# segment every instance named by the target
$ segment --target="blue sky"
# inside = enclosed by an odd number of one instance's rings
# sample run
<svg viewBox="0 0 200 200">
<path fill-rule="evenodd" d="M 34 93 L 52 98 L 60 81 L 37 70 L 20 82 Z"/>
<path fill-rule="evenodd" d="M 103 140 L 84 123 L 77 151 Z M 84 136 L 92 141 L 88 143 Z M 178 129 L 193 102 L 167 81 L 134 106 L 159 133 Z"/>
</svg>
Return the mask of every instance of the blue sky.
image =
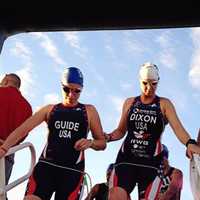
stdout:
<svg viewBox="0 0 200 200">
<path fill-rule="evenodd" d="M 83 71 L 85 81 L 84 88 L 80 98 L 81 103 L 94 104 L 99 113 L 103 127 L 105 132 L 110 132 L 117 126 L 121 112 L 122 103 L 127 97 L 139 95 L 140 91 L 138 77 L 139 66 L 145 62 L 150 61 L 154 63 L 159 67 L 161 80 L 158 87 L 157 94 L 169 98 L 174 104 L 179 117 L 187 131 L 196 139 L 199 126 L 199 119 L 200 93 L 200 29 L 196 28 L 178 28 L 176 29 L 159 29 L 107 31 L 60 32 L 48 33 L 27 33 L 15 35 L 6 40 L 1 54 L 0 65 L 0 75 L 11 72 L 18 73 L 22 79 L 22 85 L 21 90 L 24 95 L 32 105 L 34 111 L 45 104 L 58 102 L 62 99 L 61 95 L 60 80 L 61 73 L 65 67 L 73 66 L 78 67 Z M 185 148 L 178 140 L 170 127 L 171 126 L 167 126 L 163 135 L 162 140 L 169 148 L 170 152 L 170 164 L 182 170 L 184 174 L 184 182 L 181 200 L 188 200 L 193 199 L 190 188 L 189 179 L 189 161 L 185 155 Z M 114 162 L 118 151 L 123 140 L 112 143 L 109 143 L 105 151 L 99 152 L 91 150 L 86 150 L 86 172 L 90 174 L 93 184 L 105 181 L 105 170 L 110 162 Z M 45 124 L 42 124 L 32 131 L 26 140 L 34 144 L 38 158 L 46 141 L 47 133 Z M 26 172 L 29 167 L 29 152 L 23 150 L 16 154 L 16 161 L 11 180 L 15 179 Z M 11 199 L 17 200 L 22 198 L 26 182 L 9 192 Z M 136 199 L 136 191 L 131 194 Z"/>
</svg>

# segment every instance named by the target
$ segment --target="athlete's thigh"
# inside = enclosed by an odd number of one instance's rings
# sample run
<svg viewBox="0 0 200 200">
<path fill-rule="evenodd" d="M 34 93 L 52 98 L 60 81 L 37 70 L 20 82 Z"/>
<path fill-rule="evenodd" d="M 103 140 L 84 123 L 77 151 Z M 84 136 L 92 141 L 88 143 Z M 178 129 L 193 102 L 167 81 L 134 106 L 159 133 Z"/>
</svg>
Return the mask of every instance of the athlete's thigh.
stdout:
<svg viewBox="0 0 200 200">
<path fill-rule="evenodd" d="M 43 163 L 39 162 L 35 167 L 33 173 L 29 179 L 26 190 L 25 195 L 29 198 L 31 198 L 27 196 L 34 195 L 42 199 L 43 200 L 48 200 L 51 198 L 52 194 L 55 189 L 55 185 L 54 187 L 55 181 L 54 176 L 56 173 L 56 168 L 45 163 Z"/>
<path fill-rule="evenodd" d="M 67 200 L 65 199 L 72 200 L 78 200 L 81 193 L 81 189 L 83 185 L 83 174 L 79 172 L 73 171 L 68 171 L 64 169 L 60 169 L 59 176 L 57 172 L 57 180 L 55 196 L 55 200 Z"/>
<path fill-rule="evenodd" d="M 111 200 L 127 200 L 129 195 L 127 192 L 127 191 L 120 187 L 114 187 L 109 190 L 108 199 Z"/>
<path fill-rule="evenodd" d="M 109 188 L 115 187 L 119 187 L 123 188 L 126 192 L 130 194 L 134 188 L 136 184 L 136 181 L 137 173 L 134 166 L 129 165 L 125 164 L 118 164 L 120 165 L 116 165 L 111 174 L 111 176 L 109 182 Z"/>
<path fill-rule="evenodd" d="M 43 200 L 37 196 L 33 195 L 29 195 L 23 198 L 25 199 L 22 200 Z"/>
<path fill-rule="evenodd" d="M 153 200 L 157 199 L 160 190 L 161 184 L 161 179 L 158 177 L 157 172 L 155 169 L 141 168 L 139 173 L 138 176 L 139 181 L 138 185 L 139 195 L 139 199 L 149 199 Z"/>
</svg>

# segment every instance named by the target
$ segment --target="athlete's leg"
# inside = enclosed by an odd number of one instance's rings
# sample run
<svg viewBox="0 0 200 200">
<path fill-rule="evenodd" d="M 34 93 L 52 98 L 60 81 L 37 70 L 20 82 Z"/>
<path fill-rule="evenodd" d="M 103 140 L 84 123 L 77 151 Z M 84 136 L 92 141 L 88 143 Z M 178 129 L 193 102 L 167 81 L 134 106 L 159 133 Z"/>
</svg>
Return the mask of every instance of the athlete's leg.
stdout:
<svg viewBox="0 0 200 200">
<path fill-rule="evenodd" d="M 140 178 L 139 185 L 138 183 L 139 196 L 139 200 L 157 200 L 158 198 L 159 193 L 161 185 L 161 181 L 160 177 L 157 176 L 157 171 L 153 169 L 149 169 L 145 168 L 147 169 L 141 169 Z"/>
<path fill-rule="evenodd" d="M 10 178 L 14 163 L 14 154 L 12 154 L 10 155 L 5 157 L 5 183 L 7 186 Z M 6 200 L 8 200 L 8 199 L 6 196 Z M 7 196 L 7 194 L 5 195 Z"/>
<path fill-rule="evenodd" d="M 57 176 L 56 187 L 55 196 L 55 200 L 64 200 L 68 199 L 69 200 L 79 200 L 79 198 L 81 194 L 81 190 L 83 186 L 83 174 L 79 173 L 80 172 L 71 171 L 63 169 L 60 169 L 58 174 L 57 172 Z"/>
<path fill-rule="evenodd" d="M 127 194 L 126 190 L 122 189 L 124 188 L 118 187 L 114 187 L 109 190 L 108 200 L 128 200 L 129 195 Z"/>
<path fill-rule="evenodd" d="M 116 167 L 112 170 L 111 175 L 109 181 L 109 200 L 126 200 L 128 199 L 130 194 L 134 188 L 136 184 L 136 173 L 135 167 L 130 165 L 124 164 L 119 164 L 121 165 L 116 165 Z"/>
<path fill-rule="evenodd" d="M 5 181 L 7 186 L 8 183 L 10 178 L 14 163 L 14 154 L 12 154 L 6 157 L 5 158 Z"/>
<path fill-rule="evenodd" d="M 33 171 L 33 173 L 29 179 L 26 190 L 25 195 L 25 199 L 32 200 L 38 200 L 38 198 L 44 200 L 50 200 L 50 199 L 52 195 L 55 190 L 54 181 L 55 183 L 55 177 L 57 173 L 56 168 L 45 163 L 38 162 Z"/>
<path fill-rule="evenodd" d="M 42 199 L 35 195 L 29 195 L 25 197 L 24 196 L 24 200 L 42 200 Z"/>
</svg>

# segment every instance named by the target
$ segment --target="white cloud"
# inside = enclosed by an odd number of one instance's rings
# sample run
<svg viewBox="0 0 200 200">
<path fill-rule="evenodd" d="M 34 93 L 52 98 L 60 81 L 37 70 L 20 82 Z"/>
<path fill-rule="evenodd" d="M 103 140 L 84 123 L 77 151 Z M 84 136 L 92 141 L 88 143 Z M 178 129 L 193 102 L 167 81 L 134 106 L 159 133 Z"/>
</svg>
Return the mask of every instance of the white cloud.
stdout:
<svg viewBox="0 0 200 200">
<path fill-rule="evenodd" d="M 110 104 L 113 105 L 116 110 L 121 113 L 123 105 L 124 99 L 124 98 L 116 96 L 110 96 L 110 99 L 112 103 Z"/>
<path fill-rule="evenodd" d="M 115 58 L 115 53 L 114 49 L 110 44 L 106 44 L 105 47 L 105 48 L 109 54 L 110 54 L 112 58 Z"/>
<path fill-rule="evenodd" d="M 193 63 L 189 72 L 189 78 L 191 83 L 193 87 L 200 90 L 200 63 Z"/>
<path fill-rule="evenodd" d="M 21 59 L 24 63 L 20 70 L 16 71 L 16 74 L 18 74 L 21 80 L 21 85 L 20 90 L 24 96 L 25 95 L 27 97 L 33 97 L 33 89 L 34 81 L 32 69 L 32 52 L 29 47 L 19 40 L 16 40 L 15 45 L 10 51 L 12 54 Z M 32 92 L 31 94 L 30 92 L 30 88 Z"/>
<path fill-rule="evenodd" d="M 141 54 L 147 50 L 147 47 L 146 47 L 142 44 L 137 41 L 138 40 L 133 39 L 129 38 L 131 39 L 126 38 L 125 41 L 125 43 L 124 44 L 127 49 L 131 54 L 137 54 L 135 53 L 140 54 Z"/>
<path fill-rule="evenodd" d="M 96 80 L 102 84 L 105 84 L 106 82 L 104 76 L 100 74 L 97 70 L 98 69 L 92 68 L 88 69 L 90 70 L 90 72 L 95 79 Z"/>
<path fill-rule="evenodd" d="M 194 28 L 193 30 L 192 28 L 191 36 L 193 41 L 194 47 L 194 52 L 192 56 L 192 59 L 189 74 L 189 80 L 192 86 L 197 89 L 200 90 L 200 28 Z"/>
<path fill-rule="evenodd" d="M 81 48 L 80 45 L 80 40 L 77 32 L 65 32 L 64 35 L 65 40 L 68 42 L 71 47 L 79 49 Z"/>
<path fill-rule="evenodd" d="M 31 60 L 32 52 L 29 47 L 24 44 L 24 43 L 20 41 L 16 41 L 15 43 L 15 47 L 14 47 L 11 49 L 10 50 L 11 53 L 17 57 L 21 58 L 22 59 L 27 63 L 31 64 Z"/>
<path fill-rule="evenodd" d="M 32 97 L 33 96 L 33 92 L 32 93 L 29 91 L 33 91 L 32 89 L 35 82 L 33 77 L 33 73 L 32 72 L 31 67 L 27 66 L 17 71 L 16 74 L 18 74 L 22 81 L 21 84 L 20 91 L 21 91 L 23 95 Z"/>
<path fill-rule="evenodd" d="M 160 63 L 170 69 L 175 69 L 176 63 L 176 59 L 174 55 L 173 56 L 173 52 L 172 54 L 169 49 L 163 49 L 163 50 L 160 54 Z"/>
<path fill-rule="evenodd" d="M 48 55 L 52 58 L 54 62 L 60 65 L 66 65 L 65 61 L 60 57 L 59 52 L 55 44 L 54 43 L 47 34 L 43 33 L 31 33 L 35 38 L 36 36 L 36 38 L 41 40 L 40 44 L 45 50 Z"/>
<path fill-rule="evenodd" d="M 200 32 L 200 28 L 192 28 L 191 31 L 191 35 L 193 42 L 194 46 L 198 49 L 200 46 L 200 38 L 199 40 Z"/>
<path fill-rule="evenodd" d="M 120 83 L 120 87 L 124 90 L 131 90 L 133 87 L 133 85 L 128 83 Z"/>
<path fill-rule="evenodd" d="M 159 54 L 159 59 L 161 64 L 166 67 L 173 70 L 176 69 L 177 62 L 174 51 L 175 52 L 174 48 L 172 44 L 174 44 L 171 40 L 171 32 L 169 31 L 165 31 L 154 40 L 161 46 L 161 52 Z"/>
<path fill-rule="evenodd" d="M 166 31 L 164 32 L 156 38 L 156 42 L 158 42 L 162 48 L 167 48 L 171 46 L 170 43 L 170 32 L 168 31 Z"/>
<path fill-rule="evenodd" d="M 65 32 L 64 34 L 64 38 L 67 43 L 73 48 L 75 49 L 75 53 L 81 57 L 83 58 L 87 58 L 87 54 L 86 56 L 88 50 L 87 49 L 86 47 L 81 46 L 80 38 L 78 32 L 74 32 L 76 31 L 72 32 Z"/>
<path fill-rule="evenodd" d="M 84 92 L 84 98 L 89 99 L 87 100 L 95 99 L 96 98 L 98 93 L 97 92 L 94 88 L 92 91 L 90 91 Z"/>
<path fill-rule="evenodd" d="M 51 94 L 46 94 L 44 97 L 44 104 L 55 104 L 60 102 L 61 100 L 59 95 L 54 93 L 49 93 Z"/>
<path fill-rule="evenodd" d="M 200 94 L 198 93 L 194 93 L 193 96 L 195 100 L 196 100 L 199 105 L 200 103 Z"/>
</svg>

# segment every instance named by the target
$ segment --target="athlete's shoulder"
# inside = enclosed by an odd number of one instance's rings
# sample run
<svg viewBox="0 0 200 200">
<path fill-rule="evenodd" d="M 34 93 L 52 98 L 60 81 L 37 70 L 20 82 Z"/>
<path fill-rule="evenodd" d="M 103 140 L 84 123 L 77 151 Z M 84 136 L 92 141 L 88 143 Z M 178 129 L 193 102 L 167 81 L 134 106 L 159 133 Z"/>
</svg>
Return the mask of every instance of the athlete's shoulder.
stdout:
<svg viewBox="0 0 200 200">
<path fill-rule="evenodd" d="M 159 96 L 157 97 L 161 100 L 159 101 L 169 101 L 171 100 L 165 97 Z"/>
<path fill-rule="evenodd" d="M 134 100 L 135 102 L 135 97 L 127 97 L 129 98 L 125 99 L 124 103 L 125 105 L 129 105 L 133 104 Z"/>
<path fill-rule="evenodd" d="M 54 108 L 55 104 L 46 104 L 48 105 L 43 106 L 37 110 L 39 111 L 37 112 L 44 112 L 48 113 Z"/>
<path fill-rule="evenodd" d="M 159 97 L 160 99 L 160 103 L 164 105 L 172 105 L 172 101 L 169 99 L 165 97 Z"/>
<path fill-rule="evenodd" d="M 96 107 L 94 105 L 90 104 L 81 104 L 84 105 L 86 108 L 91 109 L 96 109 Z"/>
<path fill-rule="evenodd" d="M 174 168 L 173 172 L 182 177 L 183 176 L 183 172 L 179 169 L 178 168 Z"/>
<path fill-rule="evenodd" d="M 83 104 L 88 112 L 91 113 L 97 112 L 97 110 L 95 106 L 91 104 Z"/>
</svg>

